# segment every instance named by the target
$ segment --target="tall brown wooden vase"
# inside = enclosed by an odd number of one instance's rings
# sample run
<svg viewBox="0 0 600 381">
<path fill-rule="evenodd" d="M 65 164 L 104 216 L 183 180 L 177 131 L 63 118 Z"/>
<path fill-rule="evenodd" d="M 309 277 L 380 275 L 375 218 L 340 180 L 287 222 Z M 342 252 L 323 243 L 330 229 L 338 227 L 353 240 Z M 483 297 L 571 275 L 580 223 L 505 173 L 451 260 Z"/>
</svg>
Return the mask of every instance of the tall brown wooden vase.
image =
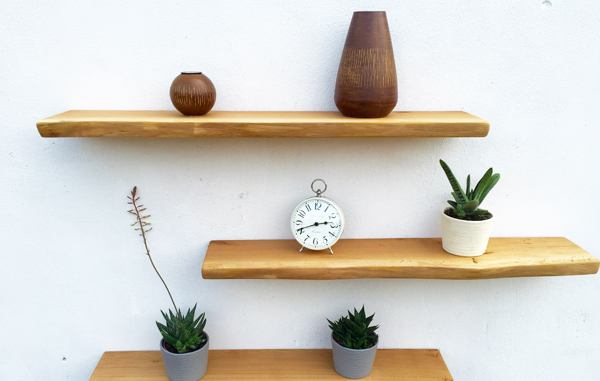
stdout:
<svg viewBox="0 0 600 381">
<path fill-rule="evenodd" d="M 334 100 L 337 107 L 344 116 L 363 118 L 377 118 L 387 116 L 396 105 L 398 96 L 396 71 L 393 51 L 386 13 L 382 12 L 354 12 L 341 58 L 336 84 Z"/>
</svg>

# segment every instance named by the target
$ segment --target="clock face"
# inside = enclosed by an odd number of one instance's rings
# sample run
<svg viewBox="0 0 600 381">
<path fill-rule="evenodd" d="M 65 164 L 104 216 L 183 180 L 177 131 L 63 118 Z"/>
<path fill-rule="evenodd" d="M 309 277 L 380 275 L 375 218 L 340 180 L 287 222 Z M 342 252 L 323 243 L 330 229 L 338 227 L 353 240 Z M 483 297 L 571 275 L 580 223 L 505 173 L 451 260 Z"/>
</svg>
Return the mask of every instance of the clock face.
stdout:
<svg viewBox="0 0 600 381">
<path fill-rule="evenodd" d="M 300 203 L 295 209 L 292 215 L 291 222 L 291 226 L 292 232 L 296 240 L 303 246 L 309 249 L 316 250 L 326 249 L 335 244 L 342 234 L 344 226 L 344 216 L 339 206 L 329 199 L 322 197 L 312 197 Z"/>
</svg>

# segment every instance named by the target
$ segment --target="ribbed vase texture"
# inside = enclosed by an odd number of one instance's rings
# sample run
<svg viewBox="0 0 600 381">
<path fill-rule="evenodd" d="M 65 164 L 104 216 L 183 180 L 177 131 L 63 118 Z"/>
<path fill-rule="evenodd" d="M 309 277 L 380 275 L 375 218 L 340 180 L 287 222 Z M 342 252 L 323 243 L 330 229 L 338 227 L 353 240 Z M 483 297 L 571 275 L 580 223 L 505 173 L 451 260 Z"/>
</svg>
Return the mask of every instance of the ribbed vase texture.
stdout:
<svg viewBox="0 0 600 381">
<path fill-rule="evenodd" d="M 469 221 L 453 218 L 442 212 L 442 243 L 443 249 L 449 253 L 460 256 L 471 257 L 482 255 L 486 251 L 493 223 L 493 217 L 487 220 L 479 221 Z"/>
<path fill-rule="evenodd" d="M 332 334 L 331 338 L 334 363 L 334 367 L 337 373 L 346 378 L 354 379 L 358 379 L 366 377 L 371 373 L 376 353 L 378 342 L 372 347 L 367 349 L 350 349 L 342 346 L 335 341 Z"/>
<path fill-rule="evenodd" d="M 181 354 L 172 353 L 166 350 L 163 346 L 164 338 L 160 342 L 160 347 L 168 378 L 172 381 L 198 381 L 206 374 L 207 368 L 209 349 L 209 336 L 205 333 L 207 341 L 201 349 L 193 352 Z"/>
<path fill-rule="evenodd" d="M 344 116 L 367 118 L 385 117 L 393 110 L 397 102 L 397 77 L 393 49 L 387 19 L 385 12 L 355 12 L 351 22 L 339 66 L 335 90 L 334 100 L 337 107 Z"/>
</svg>

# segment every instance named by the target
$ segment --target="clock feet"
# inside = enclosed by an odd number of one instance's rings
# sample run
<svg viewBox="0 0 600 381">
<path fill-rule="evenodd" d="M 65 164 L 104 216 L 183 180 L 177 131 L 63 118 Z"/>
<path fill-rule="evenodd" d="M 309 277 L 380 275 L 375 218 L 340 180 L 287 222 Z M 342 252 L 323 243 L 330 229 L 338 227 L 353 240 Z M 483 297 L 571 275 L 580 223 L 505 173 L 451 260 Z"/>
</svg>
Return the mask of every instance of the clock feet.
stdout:
<svg viewBox="0 0 600 381">
<path fill-rule="evenodd" d="M 333 255 L 333 251 L 332 251 L 331 247 L 328 247 L 329 250 L 331 255 Z M 302 252 L 303 248 L 304 250 L 304 245 L 303 247 L 302 245 L 299 251 L 300 252 Z"/>
</svg>

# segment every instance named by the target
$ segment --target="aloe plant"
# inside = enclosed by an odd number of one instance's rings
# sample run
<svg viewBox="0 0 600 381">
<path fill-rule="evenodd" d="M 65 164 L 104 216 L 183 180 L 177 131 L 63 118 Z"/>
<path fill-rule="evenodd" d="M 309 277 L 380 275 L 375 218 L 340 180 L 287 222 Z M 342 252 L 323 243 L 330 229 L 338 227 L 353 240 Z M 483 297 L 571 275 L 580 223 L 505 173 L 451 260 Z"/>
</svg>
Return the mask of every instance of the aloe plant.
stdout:
<svg viewBox="0 0 600 381">
<path fill-rule="evenodd" d="M 378 341 L 378 335 L 373 332 L 379 327 L 370 325 L 375 314 L 367 317 L 363 306 L 359 312 L 354 307 L 354 315 L 348 310 L 348 316 L 343 316 L 335 322 L 328 320 L 329 326 L 332 330 L 334 339 L 342 346 L 353 349 L 366 349 L 372 347 Z"/>
<path fill-rule="evenodd" d="M 137 187 L 134 187 L 130 195 L 128 204 L 134 208 L 127 211 L 135 216 L 135 222 L 130 226 L 134 226 L 136 231 L 139 231 L 144 243 L 146 253 L 155 271 L 165 287 L 172 302 L 175 312 L 174 314 L 169 308 L 169 315 L 161 311 L 167 325 L 156 322 L 158 328 L 164 339 L 164 341 L 174 348 L 166 348 L 170 351 L 174 349 L 179 353 L 185 353 L 190 352 L 202 347 L 207 340 L 206 336 L 202 333 L 206 323 L 205 315 L 203 312 L 196 320 L 194 317 L 196 309 L 196 305 L 184 315 L 177 307 L 170 291 L 166 283 L 153 262 L 148 245 L 146 235 L 152 230 L 151 223 L 147 221 L 150 215 L 144 215 L 145 207 L 138 202 L 140 198 L 137 194 Z"/>
<path fill-rule="evenodd" d="M 439 161 L 448 179 L 453 190 L 452 194 L 454 201 L 448 199 L 448 203 L 452 206 L 448 215 L 455 218 L 469 220 L 483 220 L 491 218 L 492 214 L 488 210 L 479 209 L 479 207 L 487 195 L 500 179 L 500 174 L 494 174 L 492 168 L 489 168 L 477 184 L 475 189 L 471 189 L 471 184 L 470 175 L 467 176 L 466 189 L 466 193 L 461 187 L 448 165 L 442 160 Z"/>
<path fill-rule="evenodd" d="M 170 309 L 168 315 L 161 310 L 161 312 L 166 322 L 166 325 L 156 322 L 157 326 L 165 341 L 174 347 L 180 353 L 184 353 L 192 351 L 200 346 L 208 340 L 202 333 L 206 323 L 205 314 L 203 313 L 196 319 L 194 319 L 196 304 L 192 310 L 188 309 L 187 314 L 183 315 L 179 309 L 175 315 Z"/>
</svg>

